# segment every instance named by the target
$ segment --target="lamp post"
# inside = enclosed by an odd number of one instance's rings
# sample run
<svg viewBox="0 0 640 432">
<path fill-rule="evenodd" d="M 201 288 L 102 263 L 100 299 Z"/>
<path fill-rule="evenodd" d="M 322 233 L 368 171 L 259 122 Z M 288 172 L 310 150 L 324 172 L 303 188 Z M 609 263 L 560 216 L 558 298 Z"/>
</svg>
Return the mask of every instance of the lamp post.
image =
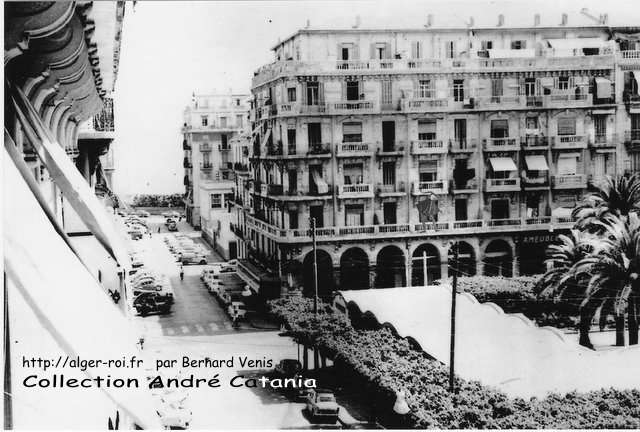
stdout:
<svg viewBox="0 0 640 432">
<path fill-rule="evenodd" d="M 312 235 L 313 255 L 313 274 L 314 296 L 314 313 L 317 317 L 318 311 L 318 284 L 317 261 L 316 234 L 316 221 L 315 217 L 312 217 L 311 220 Z"/>
<path fill-rule="evenodd" d="M 455 327 L 456 309 L 456 300 L 458 276 L 458 268 L 459 246 L 458 242 L 453 244 L 454 250 L 454 263 L 455 267 L 453 270 L 452 294 L 451 301 L 451 317 L 450 340 L 450 356 L 449 379 L 449 391 L 454 393 L 454 372 L 455 350 L 455 333 L 456 325 Z"/>
</svg>

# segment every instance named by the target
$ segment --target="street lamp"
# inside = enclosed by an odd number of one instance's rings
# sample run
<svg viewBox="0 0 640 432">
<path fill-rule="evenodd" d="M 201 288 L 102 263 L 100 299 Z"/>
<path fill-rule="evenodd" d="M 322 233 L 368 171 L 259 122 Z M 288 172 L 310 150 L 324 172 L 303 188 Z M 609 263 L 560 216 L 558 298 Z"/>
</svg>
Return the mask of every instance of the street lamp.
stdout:
<svg viewBox="0 0 640 432">
<path fill-rule="evenodd" d="M 311 219 L 312 240 L 313 250 L 313 273 L 314 295 L 314 313 L 317 317 L 318 311 L 318 284 L 317 261 L 316 233 L 316 220 L 314 216 Z"/>
<path fill-rule="evenodd" d="M 454 250 L 454 263 L 455 267 L 453 270 L 452 293 L 451 302 L 451 317 L 450 340 L 450 356 L 449 379 L 449 391 L 454 392 L 454 371 L 455 349 L 455 332 L 456 326 L 455 322 L 456 314 L 456 298 L 457 292 L 458 272 L 459 246 L 459 242 L 455 242 L 453 246 Z"/>
</svg>

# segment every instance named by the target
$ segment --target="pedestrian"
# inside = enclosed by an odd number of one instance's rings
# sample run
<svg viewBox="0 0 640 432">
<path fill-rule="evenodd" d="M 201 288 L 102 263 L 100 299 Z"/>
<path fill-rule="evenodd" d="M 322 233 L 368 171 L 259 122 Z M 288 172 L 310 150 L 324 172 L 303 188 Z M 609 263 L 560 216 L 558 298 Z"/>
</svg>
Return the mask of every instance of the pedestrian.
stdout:
<svg viewBox="0 0 640 432">
<path fill-rule="evenodd" d="M 158 226 L 157 233 L 160 233 L 161 231 L 161 226 Z"/>
<path fill-rule="evenodd" d="M 140 349 L 143 350 L 144 341 L 144 337 L 140 337 L 139 340 Z"/>
<path fill-rule="evenodd" d="M 182 282 L 184 279 L 184 271 L 182 263 L 180 266 L 180 278 Z"/>
</svg>

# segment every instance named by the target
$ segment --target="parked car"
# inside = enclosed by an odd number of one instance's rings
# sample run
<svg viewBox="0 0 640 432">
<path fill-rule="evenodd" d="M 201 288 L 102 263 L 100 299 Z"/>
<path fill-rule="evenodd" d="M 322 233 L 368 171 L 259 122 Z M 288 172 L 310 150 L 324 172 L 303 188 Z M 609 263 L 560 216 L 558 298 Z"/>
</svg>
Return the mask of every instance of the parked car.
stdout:
<svg viewBox="0 0 640 432">
<path fill-rule="evenodd" d="M 208 275 L 214 275 L 215 273 L 215 269 L 214 265 L 208 265 L 201 270 L 200 279 L 203 281 L 205 281 Z"/>
<path fill-rule="evenodd" d="M 164 223 L 165 223 L 166 227 L 167 226 L 171 223 L 176 223 L 176 220 L 175 219 L 170 217 L 171 218 L 166 218 Z"/>
<path fill-rule="evenodd" d="M 324 389 L 311 389 L 308 396 L 306 405 L 307 411 L 313 420 L 320 418 L 329 423 L 334 423 L 337 421 L 339 412 L 339 406 L 336 401 L 333 391 Z"/>
<path fill-rule="evenodd" d="M 180 254 L 179 259 L 182 264 L 207 264 L 207 258 L 205 254 L 198 252 L 185 252 Z"/>
<path fill-rule="evenodd" d="M 156 293 L 148 292 L 142 292 L 133 299 L 133 307 L 137 310 L 135 311 L 143 317 L 151 313 L 159 313 L 166 314 L 170 312 L 173 302 L 165 297 L 160 296 Z"/>
<path fill-rule="evenodd" d="M 294 359 L 283 359 L 276 365 L 274 369 L 274 373 L 282 377 L 287 378 L 292 378 L 299 374 L 302 369 L 302 365 L 298 360 Z"/>
<path fill-rule="evenodd" d="M 175 221 L 174 222 L 168 223 L 167 226 L 168 231 L 177 231 L 178 229 L 178 227 Z"/>
<path fill-rule="evenodd" d="M 146 218 L 150 216 L 150 213 L 147 211 L 144 210 L 140 210 L 136 212 L 137 216 L 141 217 Z"/>
<path fill-rule="evenodd" d="M 131 264 L 133 268 L 138 268 L 143 266 L 145 264 L 144 263 L 141 258 L 137 253 L 131 253 L 130 256 L 131 260 Z"/>
<path fill-rule="evenodd" d="M 143 233 L 141 230 L 130 230 L 129 233 L 131 237 L 132 240 L 138 240 L 142 239 L 144 234 Z"/>
<path fill-rule="evenodd" d="M 247 309 L 245 304 L 241 301 L 233 301 L 228 305 L 227 311 L 230 317 L 238 320 L 246 318 Z"/>
</svg>

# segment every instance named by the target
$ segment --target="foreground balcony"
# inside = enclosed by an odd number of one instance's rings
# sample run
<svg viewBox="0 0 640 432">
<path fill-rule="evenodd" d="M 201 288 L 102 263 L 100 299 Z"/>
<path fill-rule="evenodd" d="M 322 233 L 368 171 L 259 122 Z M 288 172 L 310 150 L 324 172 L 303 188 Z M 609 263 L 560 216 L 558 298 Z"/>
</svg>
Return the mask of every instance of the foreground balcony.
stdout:
<svg viewBox="0 0 640 432">
<path fill-rule="evenodd" d="M 618 135 L 615 133 L 608 134 L 595 134 L 589 137 L 588 141 L 591 148 L 609 148 L 616 147 L 618 143 Z"/>
<path fill-rule="evenodd" d="M 381 197 L 385 197 L 402 196 L 406 194 L 406 188 L 404 182 L 399 184 L 377 184 L 376 189 L 376 193 Z"/>
<path fill-rule="evenodd" d="M 482 220 L 442 221 L 422 223 L 409 223 L 370 225 L 321 227 L 316 229 L 316 237 L 318 241 L 331 242 L 349 240 L 363 240 L 375 238 L 414 238 L 453 235 L 457 236 L 464 235 L 474 236 L 480 234 L 487 234 L 499 232 L 524 232 L 534 230 L 569 229 L 573 227 L 575 221 L 572 217 L 560 218 L 547 216 L 532 218 L 513 218 Z M 276 241 L 286 243 L 308 243 L 312 241 L 310 228 L 288 229 L 279 228 L 248 215 L 247 220 L 247 226 Z"/>
<path fill-rule="evenodd" d="M 338 185 L 338 198 L 344 199 L 351 198 L 373 198 L 373 184 L 368 184 L 360 183 L 360 184 Z"/>
<path fill-rule="evenodd" d="M 435 139 L 433 140 L 415 140 L 411 142 L 411 152 L 413 155 L 430 154 L 443 154 L 448 152 L 448 146 L 446 141 L 440 140 Z"/>
<path fill-rule="evenodd" d="M 587 184 L 587 176 L 583 174 L 577 174 L 573 175 L 557 175 L 552 177 L 552 187 L 555 189 L 579 189 L 586 188 Z"/>
<path fill-rule="evenodd" d="M 369 143 L 355 142 L 349 143 L 342 143 L 337 145 L 336 157 L 368 157 L 372 156 L 372 147 Z"/>
<path fill-rule="evenodd" d="M 520 191 L 521 187 L 521 182 L 520 178 L 510 178 L 504 179 L 487 178 L 485 181 L 485 192 L 515 192 Z"/>
<path fill-rule="evenodd" d="M 503 138 L 490 138 L 483 140 L 484 144 L 484 151 L 516 151 L 520 149 L 519 140 L 513 137 L 507 137 Z"/>
<path fill-rule="evenodd" d="M 438 180 L 434 181 L 421 181 L 413 183 L 413 187 L 412 194 L 416 196 L 422 195 L 437 194 L 446 194 L 448 191 L 448 182 L 445 180 Z"/>
<path fill-rule="evenodd" d="M 452 153 L 474 153 L 478 147 L 478 141 L 474 137 L 469 139 L 449 140 L 449 151 Z"/>
<path fill-rule="evenodd" d="M 549 144 L 549 140 L 546 136 L 532 135 L 521 137 L 521 145 L 524 150 L 540 150 L 547 149 Z"/>
<path fill-rule="evenodd" d="M 587 143 L 586 136 L 582 135 L 560 135 L 551 137 L 551 143 L 553 149 L 584 149 L 587 147 Z"/>
<path fill-rule="evenodd" d="M 411 98 L 413 99 L 402 99 L 402 107 L 405 112 L 435 112 L 446 111 L 449 105 L 449 98 L 431 99 Z"/>
<path fill-rule="evenodd" d="M 549 178 L 546 174 L 541 176 L 534 177 L 528 176 L 523 176 L 522 181 L 524 188 L 528 190 L 547 189 L 549 188 Z"/>
</svg>

